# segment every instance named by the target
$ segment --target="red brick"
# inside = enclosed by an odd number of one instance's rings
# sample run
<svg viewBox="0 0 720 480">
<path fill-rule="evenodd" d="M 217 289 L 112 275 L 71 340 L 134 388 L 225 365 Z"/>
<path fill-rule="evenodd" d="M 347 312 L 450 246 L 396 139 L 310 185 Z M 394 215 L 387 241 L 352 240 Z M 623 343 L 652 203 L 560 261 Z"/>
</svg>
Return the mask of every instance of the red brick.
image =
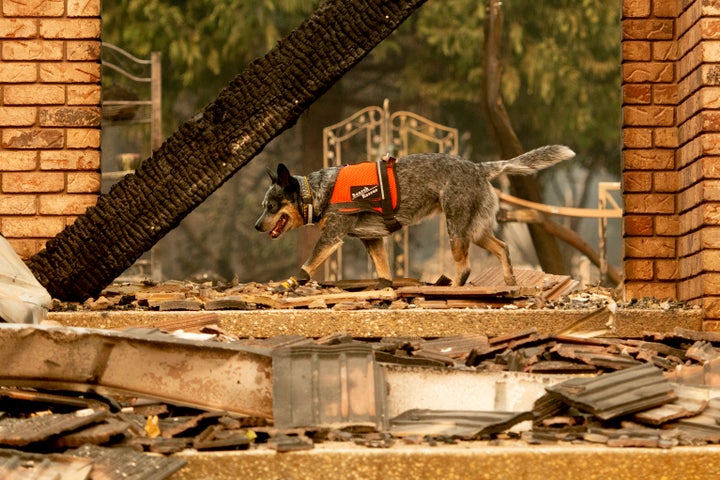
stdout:
<svg viewBox="0 0 720 480">
<path fill-rule="evenodd" d="M 641 192 L 650 192 L 652 189 L 652 173 L 640 171 L 632 171 L 623 173 L 623 191 L 636 193 Z"/>
<path fill-rule="evenodd" d="M 67 60 L 72 61 L 82 61 L 99 60 L 101 53 L 101 42 L 97 41 L 66 41 L 67 55 Z"/>
<path fill-rule="evenodd" d="M 90 83 L 97 84 L 100 80 L 100 64 L 91 62 L 70 62 L 66 63 L 41 63 L 39 69 L 40 81 L 44 83 Z"/>
<path fill-rule="evenodd" d="M 7 172 L 2 174 L 2 182 L 1 184 L 3 193 L 52 192 L 60 192 L 64 190 L 65 186 L 65 174 L 58 172 Z"/>
<path fill-rule="evenodd" d="M 644 19 L 642 20 L 625 20 L 621 21 L 622 36 L 624 40 L 671 40 L 673 37 L 673 20 L 669 19 Z"/>
<path fill-rule="evenodd" d="M 37 65 L 33 63 L 11 62 L 0 62 L 0 83 L 28 83 L 35 82 L 38 77 L 38 69 Z"/>
<path fill-rule="evenodd" d="M 649 236 L 653 234 L 653 217 L 648 215 L 631 215 L 624 216 L 623 222 L 624 226 L 624 234 L 628 236 Z"/>
<path fill-rule="evenodd" d="M 74 149 L 85 149 L 100 148 L 100 129 L 98 128 L 90 129 L 92 128 L 72 128 L 67 130 L 67 148 Z"/>
<path fill-rule="evenodd" d="M 652 89 L 650 84 L 625 84 L 623 87 L 623 102 L 626 104 L 650 104 L 652 100 Z"/>
<path fill-rule="evenodd" d="M 631 237 L 625 239 L 625 255 L 627 259 L 636 258 L 671 258 L 675 257 L 675 237 Z"/>
<path fill-rule="evenodd" d="M 96 150 L 49 150 L 40 152 L 40 166 L 42 170 L 92 170 L 96 171 L 100 169 L 100 152 Z"/>
<path fill-rule="evenodd" d="M 679 11 L 679 2 L 672 0 L 655 0 L 653 3 L 653 15 L 657 18 L 677 18 Z"/>
<path fill-rule="evenodd" d="M 629 17 L 634 18 L 648 17 L 651 12 L 651 4 L 650 0 L 623 0 L 622 3 L 622 15 L 624 19 Z"/>
<path fill-rule="evenodd" d="M 652 85 L 652 94 L 653 100 L 655 104 L 662 104 L 677 105 L 678 101 L 677 86 L 675 85 Z"/>
<path fill-rule="evenodd" d="M 64 135 L 63 131 L 59 129 L 6 129 L 2 131 L 2 148 L 28 149 L 63 148 Z"/>
<path fill-rule="evenodd" d="M 627 280 L 650 280 L 654 279 L 653 260 L 628 260 L 624 262 L 625 270 L 625 275 Z"/>
<path fill-rule="evenodd" d="M 50 238 L 54 237 L 64 229 L 66 225 L 64 217 L 52 217 L 44 216 L 42 217 L 7 217 L 3 219 L 3 235 L 7 237 L 36 238 Z"/>
<path fill-rule="evenodd" d="M 648 297 L 660 299 L 677 299 L 676 283 L 672 282 L 663 283 L 661 282 L 625 282 L 625 299 L 629 300 L 633 298 L 644 298 Z"/>
<path fill-rule="evenodd" d="M 26 0 L 22 1 L 2 1 L 2 12 L 5 17 L 61 17 L 65 12 L 65 7 L 64 0 Z"/>
<path fill-rule="evenodd" d="M 67 193 L 99 193 L 101 186 L 101 178 L 99 172 L 69 172 L 67 175 Z"/>
<path fill-rule="evenodd" d="M 37 117 L 37 109 L 34 107 L 0 107 L 0 126 L 21 127 L 27 127 L 32 126 L 35 124 Z"/>
<path fill-rule="evenodd" d="M 674 66 L 673 62 L 627 62 L 622 65 L 623 82 L 628 83 L 671 83 L 674 79 Z"/>
<path fill-rule="evenodd" d="M 641 214 L 675 214 L 675 196 L 670 194 L 648 193 L 626 193 L 623 198 L 626 213 Z"/>
<path fill-rule="evenodd" d="M 655 268 L 656 276 L 657 280 L 674 280 L 678 279 L 678 265 L 677 261 L 673 259 L 674 260 L 659 260 L 655 261 Z"/>
<path fill-rule="evenodd" d="M 674 159 L 675 155 L 673 150 L 654 149 L 652 150 L 625 150 L 623 153 L 623 166 L 624 170 L 673 170 L 675 163 Z"/>
<path fill-rule="evenodd" d="M 101 89 L 99 85 L 67 85 L 67 105 L 99 105 L 101 97 Z"/>
<path fill-rule="evenodd" d="M 6 41 L 2 42 L 2 55 L 4 60 L 9 61 L 57 60 L 62 60 L 64 52 L 64 42 L 60 41 L 50 41 L 31 39 L 26 40 Z"/>
<path fill-rule="evenodd" d="M 667 127 L 674 125 L 674 108 L 667 106 L 635 106 L 629 105 L 622 108 L 624 124 L 628 126 L 646 126 L 650 127 L 654 126 Z"/>
<path fill-rule="evenodd" d="M 99 17 L 101 13 L 101 9 L 100 0 L 67 0 L 67 17 Z"/>
<path fill-rule="evenodd" d="M 51 39 L 100 39 L 101 25 L 100 19 L 83 19 L 74 18 L 70 19 L 41 19 L 39 29 L 41 37 Z"/>
<path fill-rule="evenodd" d="M 626 41 L 622 43 L 622 58 L 626 61 L 647 61 L 651 60 L 651 43 L 646 41 Z"/>
<path fill-rule="evenodd" d="M 28 194 L 18 194 L 6 195 L 0 194 L 0 215 L 33 215 L 37 213 L 36 196 Z"/>
<path fill-rule="evenodd" d="M 667 236 L 676 236 L 680 234 L 679 227 L 679 219 L 677 215 L 658 215 L 654 217 L 655 231 L 656 235 Z"/>
<path fill-rule="evenodd" d="M 652 43 L 652 60 L 657 61 L 665 62 L 678 60 L 678 44 L 673 41 L 656 41 Z M 630 58 L 625 60 L 631 60 Z"/>
<path fill-rule="evenodd" d="M 5 171 L 25 171 L 36 170 L 38 163 L 38 153 L 33 151 L 2 151 L 1 155 L 2 157 L 2 162 L 0 162 L 0 172 Z"/>
<path fill-rule="evenodd" d="M 652 129 L 648 128 L 625 128 L 623 131 L 623 143 L 626 148 L 648 148 L 652 147 Z"/>
<path fill-rule="evenodd" d="M 43 85 L 34 84 L 30 85 L 7 85 L 3 87 L 3 97 L 5 105 L 59 105 L 65 103 L 65 87 L 62 85 Z"/>
<path fill-rule="evenodd" d="M 701 136 L 702 148 L 702 152 L 707 155 L 720 155 L 720 134 L 716 133 L 705 133 Z"/>
<path fill-rule="evenodd" d="M 664 193 L 676 193 L 679 189 L 679 180 L 677 172 L 653 172 L 653 184 L 655 192 Z"/>
<path fill-rule="evenodd" d="M 63 126 L 72 127 L 81 127 L 100 126 L 101 113 L 100 112 L 100 107 L 84 107 L 75 106 L 71 107 L 41 107 L 39 110 L 39 125 L 45 127 L 59 127 Z"/>
<path fill-rule="evenodd" d="M 15 38 L 32 38 L 37 36 L 37 25 L 36 21 L 31 19 L 9 18 L 0 18 L 0 38 L 8 39 Z"/>
<path fill-rule="evenodd" d="M 664 148 L 676 148 L 679 146 L 678 135 L 677 129 L 673 127 L 663 127 L 661 128 L 655 128 L 653 131 L 653 142 L 655 147 Z"/>
<path fill-rule="evenodd" d="M 62 194 L 58 195 L 39 195 L 39 213 L 43 215 L 81 215 L 85 213 L 88 207 L 96 205 L 97 195 L 91 194 Z"/>
<path fill-rule="evenodd" d="M 701 18 L 700 23 L 702 34 L 702 39 L 720 39 L 720 18 L 706 18 Z"/>
<path fill-rule="evenodd" d="M 7 238 L 8 242 L 20 258 L 25 261 L 27 260 L 38 252 L 44 247 L 44 243 L 35 239 L 21 239 Z"/>
</svg>

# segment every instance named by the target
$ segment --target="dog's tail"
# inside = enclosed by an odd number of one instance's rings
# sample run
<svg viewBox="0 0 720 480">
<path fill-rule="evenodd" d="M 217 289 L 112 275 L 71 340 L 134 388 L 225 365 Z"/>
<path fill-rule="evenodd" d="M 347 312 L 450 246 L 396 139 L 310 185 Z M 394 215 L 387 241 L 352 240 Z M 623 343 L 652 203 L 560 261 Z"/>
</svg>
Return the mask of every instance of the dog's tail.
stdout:
<svg viewBox="0 0 720 480">
<path fill-rule="evenodd" d="M 494 161 L 481 164 L 487 169 L 486 172 L 491 179 L 503 173 L 518 175 L 527 175 L 551 166 L 562 161 L 569 159 L 575 156 L 574 152 L 566 146 L 560 145 L 548 145 L 530 151 L 509 160 Z"/>
</svg>

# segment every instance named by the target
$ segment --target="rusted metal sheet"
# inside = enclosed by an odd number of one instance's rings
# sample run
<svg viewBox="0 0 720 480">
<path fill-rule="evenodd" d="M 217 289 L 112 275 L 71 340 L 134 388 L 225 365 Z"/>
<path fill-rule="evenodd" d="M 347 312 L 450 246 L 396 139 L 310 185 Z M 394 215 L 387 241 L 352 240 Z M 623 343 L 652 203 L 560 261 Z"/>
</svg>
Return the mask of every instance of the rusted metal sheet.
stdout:
<svg viewBox="0 0 720 480">
<path fill-rule="evenodd" d="M 547 387 L 547 391 L 553 395 L 560 397 L 567 403 L 580 409 L 591 413 L 604 420 L 644 410 L 671 402 L 677 398 L 673 392 L 672 385 L 665 379 L 661 370 L 650 364 L 644 364 L 591 378 L 574 378 L 558 384 Z"/>
<path fill-rule="evenodd" d="M 346 425 L 368 425 L 381 429 L 386 425 L 385 408 L 386 395 L 382 369 L 375 363 L 373 347 L 365 344 L 351 343 L 336 345 L 302 345 L 276 349 L 273 353 L 273 375 L 274 425 L 280 428 L 317 426 L 334 427 Z"/>
<path fill-rule="evenodd" d="M 531 412 L 459 411 L 415 409 L 405 412 L 398 416 L 391 419 L 389 431 L 394 435 L 400 437 L 412 435 L 426 436 L 424 435 L 442 436 L 469 439 L 502 432 L 523 421 L 532 420 L 533 416 Z"/>
<path fill-rule="evenodd" d="M 268 418 L 272 418 L 272 367 L 269 350 L 226 343 L 187 340 L 158 332 L 137 330 L 132 333 L 65 327 L 10 325 L 0 324 L 0 385 L 28 386 L 127 393 L 143 397 L 161 399 L 175 404 Z"/>
</svg>

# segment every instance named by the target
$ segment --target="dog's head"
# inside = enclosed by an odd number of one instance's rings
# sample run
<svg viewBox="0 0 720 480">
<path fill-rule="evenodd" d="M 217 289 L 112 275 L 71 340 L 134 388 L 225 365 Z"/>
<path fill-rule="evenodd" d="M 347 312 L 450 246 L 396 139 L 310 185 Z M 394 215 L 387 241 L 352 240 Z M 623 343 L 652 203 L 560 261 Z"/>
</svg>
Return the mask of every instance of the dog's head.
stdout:
<svg viewBox="0 0 720 480">
<path fill-rule="evenodd" d="M 303 226 L 305 222 L 302 214 L 300 186 L 298 180 L 291 175 L 287 167 L 282 163 L 277 166 L 277 175 L 268 170 L 272 182 L 262 202 L 263 212 L 255 224 L 255 229 L 261 232 L 269 232 L 270 237 L 278 238 L 286 231 Z"/>
</svg>

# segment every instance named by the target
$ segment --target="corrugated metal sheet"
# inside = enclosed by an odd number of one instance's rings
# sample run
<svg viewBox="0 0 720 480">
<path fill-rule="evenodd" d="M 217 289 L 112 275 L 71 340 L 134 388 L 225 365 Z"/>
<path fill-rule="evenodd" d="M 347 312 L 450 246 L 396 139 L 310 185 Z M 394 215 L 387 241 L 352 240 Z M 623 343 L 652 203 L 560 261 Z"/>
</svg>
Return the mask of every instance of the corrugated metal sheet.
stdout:
<svg viewBox="0 0 720 480">
<path fill-rule="evenodd" d="M 385 399 L 386 395 L 382 371 L 375 361 L 374 351 L 370 345 L 359 343 L 334 345 L 303 345 L 274 349 L 273 354 L 273 412 L 274 424 L 279 428 L 320 426 L 327 427 L 337 427 L 351 425 L 367 425 L 382 429 L 385 425 Z"/>
<path fill-rule="evenodd" d="M 560 397 L 567 403 L 576 407 L 581 410 L 589 412 L 604 420 L 644 410 L 671 402 L 676 398 L 671 384 L 665 378 L 661 370 L 650 364 L 644 364 L 592 378 L 574 378 L 552 386 L 547 387 L 547 391 L 553 395 Z"/>
</svg>

